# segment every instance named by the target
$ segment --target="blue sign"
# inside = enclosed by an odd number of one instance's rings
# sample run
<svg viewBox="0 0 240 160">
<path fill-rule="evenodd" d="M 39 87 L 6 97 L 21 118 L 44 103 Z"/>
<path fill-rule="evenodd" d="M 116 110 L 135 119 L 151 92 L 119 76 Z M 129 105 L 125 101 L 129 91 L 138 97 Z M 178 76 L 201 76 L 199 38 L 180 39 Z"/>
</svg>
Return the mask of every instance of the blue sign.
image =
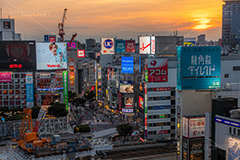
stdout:
<svg viewBox="0 0 240 160">
<path fill-rule="evenodd" d="M 116 53 L 124 53 L 125 51 L 125 41 L 123 40 L 116 40 L 115 47 L 116 45 Z"/>
<path fill-rule="evenodd" d="M 240 128 L 240 123 L 232 121 L 231 121 L 224 119 L 216 117 L 215 119 L 215 123 L 216 122 L 228 125 L 235 127 L 236 127 Z"/>
<path fill-rule="evenodd" d="M 132 57 L 122 57 L 122 68 L 121 66 L 122 70 L 122 73 L 134 73 L 134 58 Z"/>
<path fill-rule="evenodd" d="M 153 109 L 155 110 L 166 109 L 170 109 L 172 107 L 169 105 L 165 105 L 167 106 L 154 106 Z"/>
<path fill-rule="evenodd" d="M 49 42 L 49 35 L 44 35 L 44 42 Z"/>
<path fill-rule="evenodd" d="M 122 109 L 122 112 L 131 113 L 133 112 L 133 109 Z"/>
<path fill-rule="evenodd" d="M 221 83 L 221 47 L 219 46 L 199 46 L 195 47 L 178 47 L 177 51 L 178 61 L 178 73 L 177 77 L 178 81 L 177 88 L 180 90 L 185 90 L 206 89 L 215 89 L 220 87 Z"/>
<path fill-rule="evenodd" d="M 26 101 L 27 107 L 33 107 L 34 105 L 34 100 L 33 85 L 33 74 L 31 73 L 27 73 L 26 76 Z"/>
<path fill-rule="evenodd" d="M 104 47 L 108 49 L 111 49 L 113 46 L 113 41 L 110 39 L 106 39 L 104 42 Z"/>
<path fill-rule="evenodd" d="M 141 73 L 141 57 L 139 57 L 139 73 Z"/>
</svg>

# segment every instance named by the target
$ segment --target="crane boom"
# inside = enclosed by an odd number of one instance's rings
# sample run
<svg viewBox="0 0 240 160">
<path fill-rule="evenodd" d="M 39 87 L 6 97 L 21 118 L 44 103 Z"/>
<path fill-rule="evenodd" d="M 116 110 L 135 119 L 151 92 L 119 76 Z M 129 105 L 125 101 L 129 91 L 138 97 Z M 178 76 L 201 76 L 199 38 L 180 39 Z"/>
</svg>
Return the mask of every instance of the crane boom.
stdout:
<svg viewBox="0 0 240 160">
<path fill-rule="evenodd" d="M 64 29 L 64 20 L 66 19 L 66 15 L 67 9 L 64 9 L 63 18 L 62 19 L 62 23 L 58 23 L 58 27 L 59 31 L 60 41 L 64 41 L 64 34 L 65 36 Z"/>
</svg>

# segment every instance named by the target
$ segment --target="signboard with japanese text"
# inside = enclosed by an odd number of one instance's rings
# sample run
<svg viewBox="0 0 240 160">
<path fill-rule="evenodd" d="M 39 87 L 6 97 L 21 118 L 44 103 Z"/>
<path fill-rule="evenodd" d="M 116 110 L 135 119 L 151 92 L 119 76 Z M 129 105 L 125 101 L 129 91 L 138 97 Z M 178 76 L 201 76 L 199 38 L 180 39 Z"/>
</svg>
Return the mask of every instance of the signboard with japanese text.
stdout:
<svg viewBox="0 0 240 160">
<path fill-rule="evenodd" d="M 215 89 L 220 87 L 221 83 L 221 47 L 219 46 L 199 46 L 195 47 L 178 47 L 177 51 L 178 59 L 178 74 L 177 78 L 178 82 L 177 87 L 180 90 L 184 90 L 205 89 Z"/>
<path fill-rule="evenodd" d="M 68 72 L 67 71 L 63 71 L 63 99 L 64 103 L 66 106 L 66 110 L 68 110 Z"/>
<path fill-rule="evenodd" d="M 145 74 L 147 74 L 147 78 L 144 79 L 148 81 L 146 82 L 167 82 L 168 80 L 168 60 L 166 59 L 148 59 L 147 70 L 146 69 Z"/>
<path fill-rule="evenodd" d="M 12 80 L 12 76 L 11 72 L 4 72 L 0 73 L 0 83 L 2 83 L 11 82 Z"/>
<path fill-rule="evenodd" d="M 116 53 L 124 53 L 125 51 L 125 40 L 116 40 L 115 43 L 116 50 L 115 48 Z"/>
<path fill-rule="evenodd" d="M 147 36 L 145 37 L 139 37 L 139 50 L 140 54 L 155 54 L 155 37 L 153 36 Z"/>
<path fill-rule="evenodd" d="M 29 72 L 31 73 L 26 73 L 26 103 L 27 107 L 33 107 L 34 105 L 34 98 L 33 83 L 33 73 Z"/>
<path fill-rule="evenodd" d="M 183 136 L 187 138 L 195 138 L 204 137 L 205 135 L 205 117 L 183 117 Z"/>
<path fill-rule="evenodd" d="M 126 40 L 125 43 L 125 51 L 128 53 L 135 53 L 136 49 L 135 48 L 135 40 Z"/>
<path fill-rule="evenodd" d="M 85 50 L 81 49 L 80 49 L 78 50 L 77 51 L 77 57 L 80 58 L 85 58 Z"/>
</svg>

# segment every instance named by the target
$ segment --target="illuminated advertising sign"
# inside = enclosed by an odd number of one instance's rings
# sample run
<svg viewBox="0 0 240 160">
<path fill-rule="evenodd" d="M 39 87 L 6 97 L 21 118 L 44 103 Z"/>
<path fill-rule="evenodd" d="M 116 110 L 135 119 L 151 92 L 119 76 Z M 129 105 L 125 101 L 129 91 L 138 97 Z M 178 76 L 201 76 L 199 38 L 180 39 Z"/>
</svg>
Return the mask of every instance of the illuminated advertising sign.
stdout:
<svg viewBox="0 0 240 160">
<path fill-rule="evenodd" d="M 126 97 L 125 100 L 125 107 L 128 108 L 132 108 L 133 106 L 133 97 Z"/>
<path fill-rule="evenodd" d="M 78 51 L 77 49 L 77 57 L 80 58 L 85 58 L 85 50 L 83 50 L 79 49 Z"/>
<path fill-rule="evenodd" d="M 166 109 L 170 109 L 172 107 L 169 105 L 164 105 L 160 106 L 153 106 L 153 109 L 156 110 Z"/>
<path fill-rule="evenodd" d="M 67 48 L 66 43 L 38 43 L 36 44 L 37 56 L 37 69 L 40 70 L 59 69 L 57 68 L 67 69 Z"/>
<path fill-rule="evenodd" d="M 140 37 L 139 40 L 139 50 L 140 54 L 155 54 L 155 37 L 153 36 L 148 36 L 144 37 Z"/>
<path fill-rule="evenodd" d="M 144 101 L 143 97 L 139 96 L 139 107 L 142 109 L 144 109 Z"/>
<path fill-rule="evenodd" d="M 178 80 L 177 84 L 177 88 L 180 90 L 184 90 L 205 89 L 215 89 L 220 87 L 221 81 L 221 47 L 219 46 L 198 46 L 196 47 L 178 47 L 177 49 L 178 61 L 178 71 L 177 80 Z"/>
<path fill-rule="evenodd" d="M 69 58 L 69 81 L 70 85 L 74 85 L 75 81 L 75 66 L 74 59 L 73 58 Z"/>
<path fill-rule="evenodd" d="M 29 107 L 33 107 L 34 105 L 34 100 L 33 85 L 33 73 L 26 73 L 26 106 Z"/>
<path fill-rule="evenodd" d="M 132 57 L 122 57 L 121 62 L 122 62 L 122 66 L 121 67 L 122 73 L 134 73 L 134 58 Z"/>
<path fill-rule="evenodd" d="M 3 69 L 36 69 L 36 52 L 35 41 L 0 41 L 0 68 Z"/>
<path fill-rule="evenodd" d="M 190 117 L 183 117 L 183 136 L 187 138 L 195 138 L 204 137 L 205 135 L 205 117 L 192 118 Z"/>
<path fill-rule="evenodd" d="M 101 79 L 101 67 L 98 67 L 98 79 Z"/>
<path fill-rule="evenodd" d="M 75 49 L 76 47 L 76 43 L 74 42 L 69 43 L 68 41 L 67 46 L 68 44 L 68 49 Z"/>
<path fill-rule="evenodd" d="M 195 46 L 196 44 L 196 42 L 194 41 L 184 41 L 184 46 Z"/>
<path fill-rule="evenodd" d="M 124 53 L 125 51 L 125 40 L 117 40 L 115 41 L 116 53 Z"/>
<path fill-rule="evenodd" d="M 63 71 L 63 101 L 66 106 L 66 110 L 68 110 L 68 75 L 67 71 Z"/>
<path fill-rule="evenodd" d="M 228 140 L 228 146 L 227 153 L 226 157 L 227 155 L 227 160 L 239 160 L 240 158 L 240 140 L 236 138 L 229 137 Z"/>
<path fill-rule="evenodd" d="M 48 42 L 52 43 L 56 42 L 56 35 L 44 35 L 44 42 Z"/>
<path fill-rule="evenodd" d="M 168 80 L 168 60 L 166 59 L 148 59 L 147 71 L 145 71 L 145 74 L 147 74 L 147 78 L 144 79 L 148 81 L 146 82 L 167 82 Z"/>
<path fill-rule="evenodd" d="M 122 109 L 122 112 L 128 113 L 132 113 L 133 111 L 133 109 Z"/>
<path fill-rule="evenodd" d="M 160 87 L 158 88 L 153 88 L 153 91 L 171 91 L 171 87 Z"/>
<path fill-rule="evenodd" d="M 134 89 L 133 91 L 134 88 L 134 85 L 132 84 L 126 83 L 128 84 L 120 83 L 120 92 L 123 93 L 134 93 Z"/>
<path fill-rule="evenodd" d="M 101 54 L 114 54 L 114 38 L 102 38 L 101 41 Z"/>
<path fill-rule="evenodd" d="M 0 83 L 2 83 L 11 82 L 12 80 L 12 74 L 9 72 L 4 72 L 0 73 Z"/>
<path fill-rule="evenodd" d="M 128 53 L 135 53 L 136 49 L 135 48 L 135 40 L 126 40 L 125 43 L 125 51 Z"/>
</svg>

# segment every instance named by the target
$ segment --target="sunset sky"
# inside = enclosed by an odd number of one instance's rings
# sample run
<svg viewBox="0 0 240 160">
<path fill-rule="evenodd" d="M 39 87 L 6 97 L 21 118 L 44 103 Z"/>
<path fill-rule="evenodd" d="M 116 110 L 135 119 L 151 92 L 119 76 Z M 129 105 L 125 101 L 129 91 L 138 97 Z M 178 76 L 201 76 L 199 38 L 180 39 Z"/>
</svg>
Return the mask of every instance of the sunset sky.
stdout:
<svg viewBox="0 0 240 160">
<path fill-rule="evenodd" d="M 3 11 L 3 18 L 7 18 L 8 16 L 15 19 L 16 32 L 22 33 L 22 39 L 35 39 L 39 41 L 43 40 L 43 34 L 57 34 L 58 32 L 57 25 L 61 20 L 64 8 L 68 9 L 66 16 L 67 18 L 65 22 L 65 39 L 69 39 L 74 32 L 78 33 L 77 39 L 84 43 L 86 38 L 95 38 L 98 42 L 101 37 L 114 37 L 126 39 L 137 39 L 137 36 L 142 35 L 149 35 L 153 34 L 157 36 L 173 34 L 174 30 L 178 29 L 180 35 L 188 37 L 193 37 L 202 34 L 206 34 L 208 40 L 217 40 L 221 38 L 222 4 L 222 0 L 146 0 L 148 1 L 140 0 L 43 0 L 39 1 L 33 0 L 0 0 L 0 7 Z"/>
</svg>

